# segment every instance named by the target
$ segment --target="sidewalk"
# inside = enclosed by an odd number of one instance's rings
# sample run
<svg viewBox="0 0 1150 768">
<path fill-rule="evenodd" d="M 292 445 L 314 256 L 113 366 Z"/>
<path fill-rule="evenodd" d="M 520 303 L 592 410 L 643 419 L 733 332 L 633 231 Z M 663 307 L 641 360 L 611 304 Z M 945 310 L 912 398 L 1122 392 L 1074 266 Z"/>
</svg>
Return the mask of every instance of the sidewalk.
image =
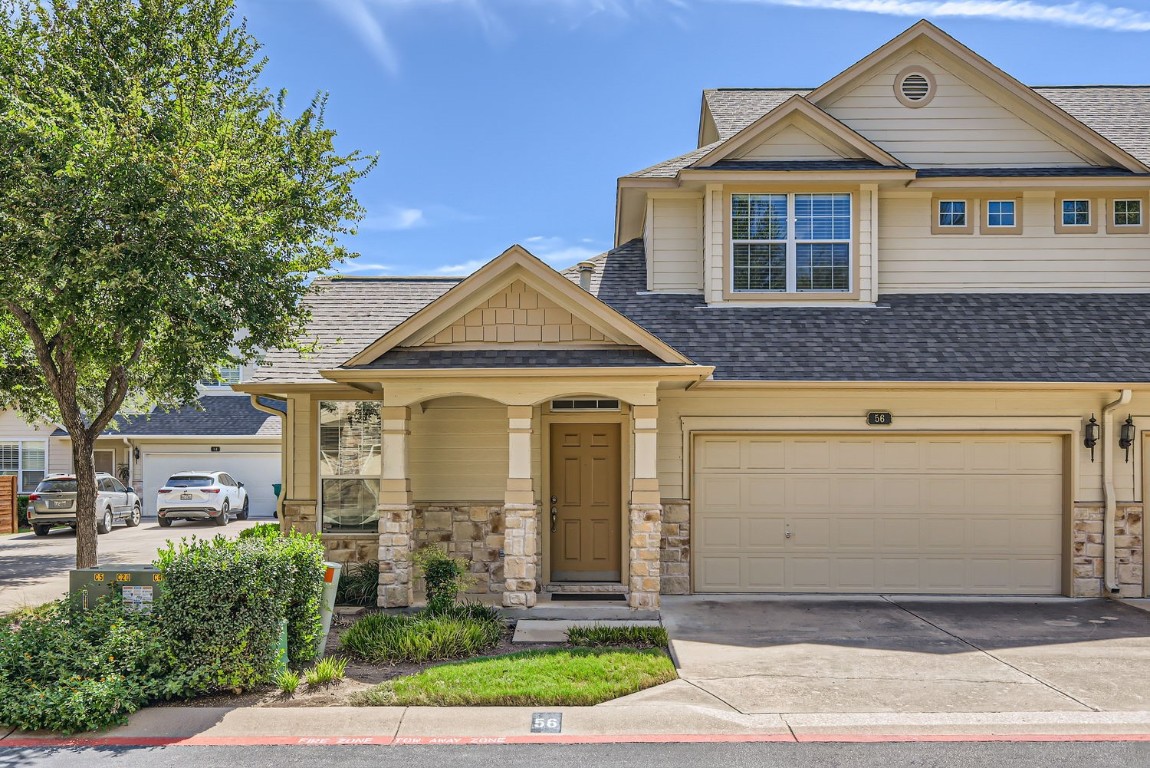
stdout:
<svg viewBox="0 0 1150 768">
<path fill-rule="evenodd" d="M 314 708 L 151 708 L 135 714 L 127 726 L 68 739 L 51 734 L 14 733 L 0 740 L 0 748 L 82 746 L 134 746 L 371 745 L 375 746 L 675 742 L 795 742 L 974 741 L 1150 741 L 1150 712 L 1085 713 L 817 714 L 749 715 L 691 704 L 624 703 L 620 701 L 592 707 L 562 707 L 547 709 L 541 723 L 556 725 L 555 713 L 561 715 L 560 733 L 532 733 L 532 721 L 542 713 L 539 708 L 318 707 Z"/>
</svg>

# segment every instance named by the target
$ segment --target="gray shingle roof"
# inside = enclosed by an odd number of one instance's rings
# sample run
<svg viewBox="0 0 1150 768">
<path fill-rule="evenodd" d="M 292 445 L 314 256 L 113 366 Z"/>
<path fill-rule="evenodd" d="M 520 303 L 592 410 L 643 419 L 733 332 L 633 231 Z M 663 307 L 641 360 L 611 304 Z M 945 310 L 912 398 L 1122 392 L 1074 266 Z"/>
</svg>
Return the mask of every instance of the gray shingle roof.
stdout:
<svg viewBox="0 0 1150 768">
<path fill-rule="evenodd" d="M 319 370 L 336 368 L 407 318 L 455 286 L 463 278 L 417 277 L 337 277 L 316 279 L 306 302 L 312 313 L 306 340 L 319 343 L 315 353 L 304 357 L 292 349 L 267 352 L 263 365 L 253 372 L 252 383 L 319 382 L 327 381 L 318 374 Z"/>
<path fill-rule="evenodd" d="M 167 436 L 244 436 L 275 437 L 281 434 L 281 419 L 252 407 L 249 396 L 229 395 L 204 395 L 196 402 L 171 411 L 155 410 L 148 414 L 116 416 L 116 428 L 106 430 L 104 434 L 128 437 Z M 282 411 L 282 401 L 260 397 L 261 404 Z M 57 429 L 53 436 L 67 436 L 67 430 Z"/>
<path fill-rule="evenodd" d="M 1033 88 L 1036 92 L 1146 164 L 1150 164 L 1150 86 L 1051 86 Z M 806 96 L 812 89 L 712 89 L 704 91 L 703 96 L 714 120 L 719 140 L 704 147 L 652 166 L 629 176 L 673 178 L 679 170 L 687 167 L 711 150 L 795 95 Z"/>
<path fill-rule="evenodd" d="M 599 259 L 598 297 L 696 362 L 716 366 L 716 380 L 846 381 L 1004 381 L 1117 383 L 1150 382 L 1150 294 L 933 294 L 881 296 L 879 307 L 707 307 L 699 295 L 645 294 L 645 263 L 642 240 L 632 240 Z"/>
<path fill-rule="evenodd" d="M 484 368 L 535 367 L 541 368 L 554 367 L 661 366 L 666 364 L 645 349 L 627 347 L 623 348 L 581 349 L 494 349 L 472 350 L 392 349 L 369 365 L 357 367 L 356 369 L 384 370 L 391 369 Z"/>
</svg>

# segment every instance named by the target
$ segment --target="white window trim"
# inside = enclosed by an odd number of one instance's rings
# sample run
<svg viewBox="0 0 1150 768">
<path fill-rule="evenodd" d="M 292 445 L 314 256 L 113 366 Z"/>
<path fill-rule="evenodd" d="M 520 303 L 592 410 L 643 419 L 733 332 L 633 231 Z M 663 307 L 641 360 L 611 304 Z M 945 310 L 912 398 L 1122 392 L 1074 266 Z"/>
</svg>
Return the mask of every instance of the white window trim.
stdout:
<svg viewBox="0 0 1150 768">
<path fill-rule="evenodd" d="M 22 496 L 32 492 L 39 481 L 30 488 L 24 485 L 24 472 L 42 472 L 42 479 L 48 475 L 48 461 L 49 441 L 45 439 L 13 438 L 0 438 L 0 444 L 17 444 L 17 468 L 14 473 L 17 478 L 17 493 Z M 42 469 L 33 469 L 25 467 L 25 445 L 42 445 L 44 460 L 44 465 Z M 13 475 L 13 470 L 0 470 L 1 475 Z"/>
<path fill-rule="evenodd" d="M 220 389 L 230 388 L 231 385 L 241 383 L 243 379 L 244 367 L 239 365 L 234 366 L 220 366 L 218 369 L 218 378 L 207 378 L 199 380 L 200 386 L 205 388 Z"/>
<path fill-rule="evenodd" d="M 812 297 L 831 296 L 852 297 L 856 291 L 855 276 L 856 264 L 855 231 L 856 224 L 855 195 L 850 191 L 798 192 L 765 191 L 761 192 L 734 192 L 729 196 L 730 200 L 739 195 L 754 196 L 785 195 L 787 199 L 787 239 L 735 239 L 732 225 L 733 219 L 733 203 L 728 203 L 727 219 L 729 252 L 727 259 L 729 270 L 727 277 L 727 295 L 734 299 L 762 296 Z M 836 239 L 798 239 L 796 235 L 797 216 L 795 212 L 795 196 L 808 194 L 823 195 L 847 195 L 850 212 L 850 235 L 846 240 Z M 786 244 L 786 290 L 752 289 L 735 289 L 735 263 L 734 248 L 735 244 Z M 843 289 L 798 290 L 797 245 L 802 244 L 825 244 L 837 244 L 846 243 L 848 251 L 848 287 Z"/>
<path fill-rule="evenodd" d="M 1081 198 L 1068 198 L 1061 201 L 1060 210 L 1060 219 L 1062 227 L 1089 227 L 1093 225 L 1093 207 L 1091 199 Z M 1064 207 L 1067 202 L 1072 203 L 1086 202 L 1087 206 L 1086 212 L 1087 220 L 1084 222 L 1077 222 L 1067 223 L 1066 218 L 1067 212 Z M 1078 215 L 1076 210 L 1073 215 Z"/>
<path fill-rule="evenodd" d="M 988 228 L 1003 229 L 1012 229 L 1017 227 L 1017 203 L 1012 199 L 1001 199 L 999 200 L 987 200 L 986 219 Z M 996 224 L 991 221 L 991 206 L 995 204 L 1009 204 L 1011 222 L 1007 224 L 1000 223 Z M 1004 213 L 1000 210 L 999 214 L 1000 216 Z"/>
<path fill-rule="evenodd" d="M 970 221 L 971 213 L 969 209 L 968 201 L 964 199 L 943 199 L 941 198 L 937 200 L 936 215 L 936 226 L 942 229 L 949 230 L 966 230 L 970 228 Z M 942 221 L 943 212 L 941 207 L 945 204 L 961 204 L 964 221 L 962 224 L 944 224 Z M 949 215 L 955 215 L 956 211 L 951 211 Z"/>
<path fill-rule="evenodd" d="M 1112 201 L 1111 220 L 1111 224 L 1117 228 L 1132 228 L 1142 227 L 1145 221 L 1145 206 L 1140 198 L 1116 198 Z M 1138 215 L 1139 219 L 1137 223 L 1118 223 L 1117 218 L 1117 205 L 1120 203 L 1138 203 Z"/>
</svg>

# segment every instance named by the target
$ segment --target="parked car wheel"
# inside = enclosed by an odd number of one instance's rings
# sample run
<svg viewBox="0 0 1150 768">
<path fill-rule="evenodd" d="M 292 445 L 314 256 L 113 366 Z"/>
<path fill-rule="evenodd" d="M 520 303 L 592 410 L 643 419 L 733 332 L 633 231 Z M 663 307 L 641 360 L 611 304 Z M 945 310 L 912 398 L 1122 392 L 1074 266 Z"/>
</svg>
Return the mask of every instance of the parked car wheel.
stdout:
<svg viewBox="0 0 1150 768">
<path fill-rule="evenodd" d="M 158 517 L 158 523 L 161 528 L 168 528 L 172 526 L 172 520 L 164 517 Z"/>
<path fill-rule="evenodd" d="M 220 514 L 215 519 L 216 526 L 226 526 L 229 521 L 229 504 L 225 499 Z"/>
<path fill-rule="evenodd" d="M 126 522 L 129 527 L 136 527 L 140 525 L 142 516 L 140 507 L 136 504 L 133 508 Z"/>
<path fill-rule="evenodd" d="M 105 509 L 101 518 L 97 524 L 97 532 L 100 534 L 106 534 L 111 532 L 113 525 L 113 517 L 110 509 Z"/>
<path fill-rule="evenodd" d="M 242 509 L 237 515 L 237 520 L 244 521 L 248 520 L 249 516 L 249 500 L 245 497 Z"/>
<path fill-rule="evenodd" d="M 37 524 L 33 526 L 33 531 L 36 536 L 42 537 L 47 536 L 51 528 L 50 525 Z"/>
</svg>

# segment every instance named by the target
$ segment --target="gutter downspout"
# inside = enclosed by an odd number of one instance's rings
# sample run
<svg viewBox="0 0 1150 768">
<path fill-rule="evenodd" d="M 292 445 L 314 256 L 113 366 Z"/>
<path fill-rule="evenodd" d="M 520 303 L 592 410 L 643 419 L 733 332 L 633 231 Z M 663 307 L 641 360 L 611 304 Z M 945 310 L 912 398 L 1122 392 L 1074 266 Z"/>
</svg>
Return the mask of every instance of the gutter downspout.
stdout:
<svg viewBox="0 0 1150 768">
<path fill-rule="evenodd" d="M 1102 449 L 1101 468 L 1103 476 L 1104 516 L 1104 587 L 1107 596 L 1116 596 L 1121 592 L 1116 579 L 1115 537 L 1116 533 L 1116 501 L 1112 467 L 1114 459 L 1114 442 L 1111 438 L 1113 429 L 1113 413 L 1117 408 L 1127 405 L 1132 400 L 1132 389 L 1122 389 L 1118 399 L 1104 406 L 1102 410 L 1102 424 L 1101 433 Z"/>
<path fill-rule="evenodd" d="M 282 526 L 284 518 L 281 502 L 286 496 L 286 487 L 288 452 L 286 444 L 288 433 L 288 425 L 285 418 L 287 414 L 259 403 L 260 395 L 250 394 L 250 404 L 257 410 L 271 415 L 280 417 L 281 421 L 281 485 L 281 494 L 276 500 L 276 515 Z"/>
</svg>

